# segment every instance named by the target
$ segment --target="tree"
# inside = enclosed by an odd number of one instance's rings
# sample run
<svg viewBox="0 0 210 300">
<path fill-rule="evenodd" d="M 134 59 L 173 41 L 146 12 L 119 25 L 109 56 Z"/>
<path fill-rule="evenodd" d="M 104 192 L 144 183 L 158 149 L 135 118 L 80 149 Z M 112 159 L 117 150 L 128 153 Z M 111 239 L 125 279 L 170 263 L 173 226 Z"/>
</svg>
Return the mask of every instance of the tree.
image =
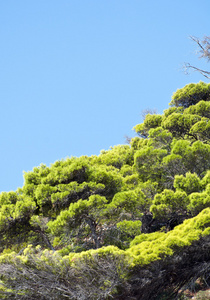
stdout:
<svg viewBox="0 0 210 300">
<path fill-rule="evenodd" d="M 174 93 L 172 97 L 172 101 L 169 104 L 172 106 L 188 108 L 189 107 L 196 104 L 202 100 L 206 101 L 210 101 L 210 84 L 207 84 L 201 81 L 197 84 L 193 83 L 189 84 L 184 87 L 185 88 L 179 89 Z"/>
<path fill-rule="evenodd" d="M 198 53 L 200 53 L 200 58 L 205 58 L 209 63 L 210 57 L 210 36 L 205 36 L 202 41 L 198 38 L 193 36 L 190 36 L 190 39 L 198 45 L 199 49 Z M 197 67 L 193 66 L 189 63 L 185 63 L 184 66 L 184 68 L 187 75 L 190 69 L 191 69 L 200 73 L 205 77 L 209 79 L 210 79 L 210 72 Z"/>
<path fill-rule="evenodd" d="M 174 93 L 170 106 L 162 115 L 146 110 L 143 122 L 134 127 L 138 136 L 132 139 L 130 145 L 120 145 L 101 151 L 100 155 L 73 157 L 58 161 L 48 167 L 43 164 L 24 174 L 25 184 L 15 192 L 0 193 L 0 299 L 96 299 L 107 300 L 113 298 L 118 300 L 127 299 L 174 299 L 180 288 L 197 276 L 209 276 L 210 190 L 210 85 L 202 82 L 185 86 Z M 198 249 L 196 257 L 196 246 L 203 246 Z"/>
<path fill-rule="evenodd" d="M 53 222 L 52 220 L 48 223 L 48 227 L 53 235 L 56 237 L 60 237 L 59 242 L 63 239 L 66 243 L 67 240 L 71 241 L 76 239 L 78 241 L 78 245 L 83 244 L 88 241 L 90 236 L 90 243 L 94 244 L 93 248 L 99 248 L 101 245 L 100 241 L 101 239 L 101 227 L 102 223 L 100 222 L 102 217 L 102 213 L 105 206 L 107 202 L 106 198 L 98 195 L 91 195 L 88 200 L 80 200 L 76 202 L 71 204 L 67 210 L 63 210 Z"/>
</svg>

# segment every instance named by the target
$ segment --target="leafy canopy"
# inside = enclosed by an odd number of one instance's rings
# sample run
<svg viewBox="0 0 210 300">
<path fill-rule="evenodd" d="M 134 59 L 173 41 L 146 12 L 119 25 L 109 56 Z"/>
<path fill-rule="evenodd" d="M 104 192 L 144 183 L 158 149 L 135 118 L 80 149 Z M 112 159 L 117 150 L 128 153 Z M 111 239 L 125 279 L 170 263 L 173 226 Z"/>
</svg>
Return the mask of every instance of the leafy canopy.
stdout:
<svg viewBox="0 0 210 300">
<path fill-rule="evenodd" d="M 5 299 L 36 299 L 42 295 L 46 299 L 100 299 L 108 299 L 122 295 L 126 299 L 131 290 L 139 289 L 134 284 L 136 278 L 143 278 L 141 291 L 143 299 L 152 299 L 147 284 L 153 276 L 158 283 L 153 265 L 163 268 L 169 267 L 171 260 L 176 265 L 187 257 L 190 265 L 191 254 L 185 255 L 185 250 L 195 254 L 193 247 L 204 240 L 207 244 L 210 232 L 210 85 L 200 81 L 198 84 L 190 84 L 174 92 L 169 108 L 164 111 L 163 115 L 147 113 L 143 122 L 134 126 L 137 136 L 132 138 L 129 145 L 118 145 L 102 151 L 98 156 L 71 157 L 64 160 L 57 161 L 49 167 L 43 164 L 24 174 L 24 185 L 16 191 L 0 193 L 0 298 Z M 198 264 L 207 259 L 201 247 Z M 49 282 L 55 288 L 48 289 Z M 151 271 L 148 278 L 145 270 Z M 37 278 L 37 283 L 33 282 L 33 278 Z M 33 291 L 37 289 L 37 296 Z M 146 297 L 143 293 L 146 288 Z"/>
</svg>

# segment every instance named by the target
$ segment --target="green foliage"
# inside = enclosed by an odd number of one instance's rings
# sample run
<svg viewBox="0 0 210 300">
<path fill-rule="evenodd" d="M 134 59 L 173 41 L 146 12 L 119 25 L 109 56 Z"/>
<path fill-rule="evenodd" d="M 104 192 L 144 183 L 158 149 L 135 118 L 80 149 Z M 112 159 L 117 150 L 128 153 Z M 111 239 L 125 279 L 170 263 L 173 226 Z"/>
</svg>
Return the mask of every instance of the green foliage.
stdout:
<svg viewBox="0 0 210 300">
<path fill-rule="evenodd" d="M 184 140 L 178 140 L 173 144 L 171 153 L 176 155 L 180 155 L 182 158 L 181 162 L 185 168 L 186 172 L 189 171 L 194 174 L 194 172 L 198 174 L 198 176 L 202 176 L 206 170 L 207 171 L 210 167 L 210 145 L 205 144 L 200 141 L 196 141 L 191 145 L 190 141 Z"/>
<path fill-rule="evenodd" d="M 197 216 L 189 220 L 185 220 L 184 223 L 176 227 L 171 231 L 167 233 L 156 233 L 152 235 L 152 240 L 148 237 L 149 235 L 144 236 L 142 239 L 137 236 L 131 244 L 130 248 L 125 251 L 129 254 L 134 257 L 133 263 L 134 265 L 138 264 L 143 265 L 148 264 L 152 261 L 161 259 L 165 256 L 172 255 L 176 251 L 185 246 L 189 246 L 193 241 L 198 240 L 202 236 L 204 236 L 210 233 L 209 229 L 210 223 L 210 208 L 206 208 Z"/>
<path fill-rule="evenodd" d="M 210 102 L 208 101 L 207 101 L 202 100 L 197 103 L 197 104 L 190 106 L 184 110 L 184 114 L 193 114 L 201 116 L 201 117 L 210 118 Z"/>
<path fill-rule="evenodd" d="M 121 176 L 116 168 L 109 166 L 102 166 L 104 165 L 100 166 L 92 167 L 89 177 L 89 180 L 94 182 L 102 184 L 106 187 L 104 196 L 105 195 L 109 199 L 113 197 L 113 195 L 121 189 L 123 181 L 122 180 L 122 176 Z"/>
<path fill-rule="evenodd" d="M 170 105 L 173 105 L 177 107 L 182 106 L 186 108 L 190 107 L 189 106 L 197 104 L 200 100 L 209 101 L 210 97 L 210 84 L 207 84 L 203 82 L 200 82 L 197 84 L 192 83 L 187 85 L 183 88 L 178 90 L 173 94 L 172 99 Z"/>
<path fill-rule="evenodd" d="M 210 125 L 208 119 L 204 118 L 202 118 L 201 121 L 198 122 L 194 124 L 191 128 L 189 133 L 197 139 L 202 141 L 206 143 L 210 141 Z"/>
<path fill-rule="evenodd" d="M 161 125 L 162 117 L 161 115 L 155 115 L 147 114 L 145 118 L 144 123 L 136 125 L 133 129 L 135 130 L 138 135 L 144 138 L 148 137 L 148 133 L 151 128 L 156 128 L 160 126 Z"/>
<path fill-rule="evenodd" d="M 48 222 L 48 227 L 51 233 L 56 236 L 60 236 L 63 231 L 64 235 L 64 240 L 68 237 L 69 241 L 73 240 L 80 235 L 80 239 L 84 242 L 85 236 L 90 235 L 90 237 L 93 241 L 95 243 L 95 247 L 98 248 L 99 244 L 99 237 L 97 233 L 97 228 L 99 224 L 99 220 L 101 219 L 103 210 L 107 202 L 106 198 L 98 195 L 91 195 L 88 200 L 80 200 L 74 203 L 71 203 L 68 210 L 62 210 L 56 219 Z"/>
<path fill-rule="evenodd" d="M 126 220 L 122 221 L 118 223 L 117 224 L 117 228 L 121 231 L 131 236 L 135 236 L 140 234 L 141 232 L 141 223 L 142 225 L 141 221 L 131 221 Z"/>
<path fill-rule="evenodd" d="M 190 194 L 194 192 L 200 192 L 202 189 L 201 185 L 201 181 L 197 174 L 195 173 L 193 173 L 187 172 L 185 176 L 181 175 L 175 175 L 174 184 L 174 188 L 185 192 L 188 194 Z"/>
<path fill-rule="evenodd" d="M 151 212 L 152 212 L 154 217 L 170 217 L 170 215 L 175 214 L 183 214 L 183 211 L 185 211 L 187 207 L 188 202 L 188 198 L 186 193 L 182 191 L 177 191 L 175 192 L 171 190 L 166 189 L 161 193 L 159 194 L 157 193 L 154 198 L 153 203 L 150 208 Z"/>
<path fill-rule="evenodd" d="M 187 171 L 187 169 L 183 163 L 183 159 L 181 155 L 176 154 L 172 153 L 163 158 L 162 163 L 163 175 L 162 175 L 164 179 L 164 185 L 169 188 L 172 188 L 173 186 L 174 177 L 178 174 L 185 174 Z"/>
<path fill-rule="evenodd" d="M 163 119 L 162 125 L 164 129 L 166 129 L 173 134 L 174 137 L 180 137 L 184 138 L 186 134 L 187 135 L 189 136 L 193 134 L 194 133 L 190 131 L 192 126 L 198 122 L 202 121 L 201 120 L 201 117 L 197 115 L 186 114 L 176 113 L 172 113 L 171 115 L 166 118 Z"/>
<path fill-rule="evenodd" d="M 119 169 L 124 165 L 132 165 L 133 163 L 133 150 L 127 145 L 120 145 L 112 147 L 111 148 L 109 151 L 102 150 L 99 156 L 94 160 L 98 161 L 96 162 L 103 165 L 108 165 L 114 166 L 114 167 Z"/>
<path fill-rule="evenodd" d="M 210 182 L 210 170 L 208 170 L 203 178 L 202 177 L 201 184 L 204 189 Z"/>
<path fill-rule="evenodd" d="M 165 149 L 170 150 L 170 145 L 172 141 L 172 134 L 166 130 L 165 131 L 162 127 L 158 127 L 154 129 L 150 129 L 149 133 L 149 137 L 150 141 L 149 140 L 149 145 L 153 146 L 156 148 L 161 148 Z"/>
<path fill-rule="evenodd" d="M 182 114 L 185 110 L 184 107 L 180 106 L 181 107 L 176 107 L 172 106 L 174 107 L 169 107 L 169 108 L 164 110 L 164 118 L 166 118 L 172 114 L 174 113 L 178 113 Z"/>
<path fill-rule="evenodd" d="M 144 211 L 148 205 L 146 198 L 144 194 L 141 190 L 142 189 L 134 189 L 134 190 L 116 193 L 112 201 L 107 207 L 107 213 L 110 215 L 116 216 L 118 219 L 123 214 L 130 215 L 130 219 L 140 218 L 142 214 L 142 211 Z"/>
<path fill-rule="evenodd" d="M 57 166 L 52 166 L 51 172 L 46 176 L 42 179 L 42 183 L 45 184 L 55 185 L 60 183 L 64 184 L 68 183 L 72 181 L 77 181 L 78 183 L 82 183 L 82 182 L 87 180 L 88 174 L 88 170 L 89 168 L 88 163 L 85 159 L 85 158 L 81 157 L 80 159 L 70 159 L 69 164 L 65 164 Z"/>
<path fill-rule="evenodd" d="M 138 124 L 133 128 L 139 136 L 131 139 L 130 145 L 118 145 L 101 151 L 100 155 L 73 157 L 58 161 L 48 167 L 43 164 L 24 174 L 24 185 L 16 191 L 0 194 L 0 299 L 77 299 L 134 299 L 139 294 L 143 300 L 155 299 L 162 294 L 171 295 L 168 287 L 171 281 L 172 289 L 180 287 L 191 278 L 174 280 L 172 275 L 181 262 L 187 261 L 195 277 L 198 273 L 193 266 L 196 259 L 194 245 L 200 245 L 205 239 L 205 247 L 209 248 L 210 223 L 210 84 L 201 83 L 191 84 L 175 92 L 170 103 L 171 107 L 164 111 L 163 115 L 147 114 L 142 124 Z M 201 246 L 202 256 L 198 256 L 198 263 L 208 261 L 208 256 Z M 185 268 L 181 265 L 178 277 L 182 277 L 182 272 Z M 165 273 L 172 280 L 166 284 Z"/>
<path fill-rule="evenodd" d="M 163 158 L 163 157 L 167 155 L 167 150 L 163 149 L 156 149 L 152 146 L 148 146 L 136 151 L 134 158 L 134 166 L 139 174 L 139 176 L 142 181 L 146 181 L 151 179 L 157 182 L 160 178 L 162 170 L 161 162 Z"/>
<path fill-rule="evenodd" d="M 134 247 L 133 246 L 141 244 L 143 242 L 149 242 L 160 238 L 161 237 L 165 236 L 165 233 L 163 232 L 157 231 L 159 232 L 155 232 L 148 234 L 142 234 L 138 236 L 137 236 L 131 241 L 130 246 L 130 247 Z"/>
<path fill-rule="evenodd" d="M 127 285 L 126 282 L 128 264 L 123 253 L 116 249 L 110 247 L 105 250 L 85 254 L 62 257 L 57 253 L 53 253 L 50 251 L 43 251 L 38 247 L 34 249 L 29 246 L 24 251 L 22 257 L 14 253 L 1 256 L 0 268 L 2 272 L 0 273 L 1 283 L 0 295 L 1 299 L 82 299 L 106 299 L 113 298 L 115 294 L 122 292 L 123 285 Z M 11 273 L 14 276 L 10 277 Z"/>
<path fill-rule="evenodd" d="M 134 151 L 141 149 L 141 147 L 143 147 L 147 145 L 148 144 L 148 140 L 143 138 L 137 137 L 133 137 L 135 138 L 132 138 L 130 143 L 131 147 Z"/>
<path fill-rule="evenodd" d="M 193 215 L 197 215 L 200 212 L 207 207 L 210 207 L 210 184 L 209 184 L 204 192 L 200 193 L 194 193 L 190 194 L 189 198 L 190 202 L 187 209 L 191 211 Z"/>
</svg>

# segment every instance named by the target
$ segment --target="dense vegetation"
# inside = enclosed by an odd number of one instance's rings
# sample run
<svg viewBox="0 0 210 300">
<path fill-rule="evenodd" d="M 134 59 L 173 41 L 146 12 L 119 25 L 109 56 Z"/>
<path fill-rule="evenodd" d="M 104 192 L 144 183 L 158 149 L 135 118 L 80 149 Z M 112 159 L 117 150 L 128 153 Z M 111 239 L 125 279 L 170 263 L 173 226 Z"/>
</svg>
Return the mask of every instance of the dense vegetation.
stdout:
<svg viewBox="0 0 210 300">
<path fill-rule="evenodd" d="M 163 115 L 148 113 L 143 122 L 134 127 L 138 136 L 131 139 L 130 145 L 117 145 L 106 151 L 102 150 L 99 156 L 72 157 L 56 162 L 49 167 L 43 164 L 24 174 L 24 185 L 16 191 L 0 193 L 0 299 L 114 299 L 174 299 L 181 296 L 181 292 L 199 277 L 210 284 L 210 105 L 210 85 L 200 81 L 198 84 L 190 84 L 174 92 L 169 108 L 165 110 Z"/>
</svg>

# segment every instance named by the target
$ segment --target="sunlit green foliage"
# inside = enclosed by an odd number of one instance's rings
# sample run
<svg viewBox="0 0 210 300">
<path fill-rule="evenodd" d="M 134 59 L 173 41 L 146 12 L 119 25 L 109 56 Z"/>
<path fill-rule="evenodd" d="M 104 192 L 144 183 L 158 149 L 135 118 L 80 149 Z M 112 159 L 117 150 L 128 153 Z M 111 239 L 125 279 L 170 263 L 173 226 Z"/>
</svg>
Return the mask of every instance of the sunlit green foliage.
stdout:
<svg viewBox="0 0 210 300">
<path fill-rule="evenodd" d="M 140 177 L 142 181 L 146 181 L 150 179 L 157 181 L 160 179 L 162 171 L 161 161 L 167 154 L 167 150 L 163 149 L 156 149 L 150 145 L 139 150 L 135 153 L 134 166 L 139 174 L 139 178 Z"/>
<path fill-rule="evenodd" d="M 156 262 L 163 263 L 184 251 L 210 234 L 210 84 L 201 83 L 191 84 L 176 91 L 172 97 L 171 107 L 164 111 L 163 115 L 147 113 L 142 124 L 138 124 L 133 128 L 139 136 L 132 138 L 129 145 L 118 145 L 93 156 L 70 157 L 56 162 L 49 166 L 43 164 L 24 174 L 24 185 L 16 191 L 0 194 L 0 299 L 40 299 L 44 294 L 43 299 L 110 299 L 118 295 L 128 299 L 135 281 L 128 278 L 135 278 L 139 270 Z M 50 283 L 55 289 L 49 288 L 49 298 L 44 287 Z M 37 278 L 39 282 L 37 286 L 33 278 Z M 38 297 L 33 291 L 37 289 Z"/>
<path fill-rule="evenodd" d="M 189 107 L 185 109 L 183 113 L 186 114 L 193 114 L 198 115 L 202 117 L 210 118 L 210 102 L 208 101 L 207 101 L 202 100 L 197 103 L 197 104 L 190 106 Z"/>
<path fill-rule="evenodd" d="M 201 181 L 197 174 L 195 173 L 193 173 L 187 172 L 185 176 L 183 175 L 176 175 L 175 178 L 174 183 L 174 187 L 178 190 L 184 191 L 188 194 L 190 194 L 194 192 L 199 192 L 202 190 Z"/>
<path fill-rule="evenodd" d="M 177 107 L 182 106 L 185 108 L 189 107 L 189 106 L 197 104 L 200 100 L 209 101 L 210 99 L 210 84 L 207 84 L 203 82 L 200 82 L 197 84 L 192 83 L 187 85 L 183 88 L 178 90 L 173 94 L 172 99 L 170 105 L 174 105 Z"/>
<path fill-rule="evenodd" d="M 206 171 L 210 169 L 210 145 L 205 144 L 200 141 L 197 141 L 192 144 L 191 145 L 190 141 L 184 140 L 180 140 L 178 141 L 177 141 L 173 144 L 171 153 L 177 155 L 181 156 L 181 161 L 186 170 L 191 172 L 192 173 L 196 172 L 198 176 L 203 176 Z"/>
<path fill-rule="evenodd" d="M 161 127 L 156 127 L 158 128 L 152 129 L 149 132 L 149 145 L 151 145 L 156 148 L 161 148 L 165 149 L 170 150 L 170 145 L 172 141 L 172 134 L 166 130 L 165 130 Z"/>
<path fill-rule="evenodd" d="M 151 128 L 156 128 L 160 126 L 161 125 L 162 117 L 161 115 L 155 115 L 147 114 L 146 116 L 143 124 L 139 124 L 134 127 L 134 129 L 138 135 L 144 138 L 148 137 L 148 133 Z"/>
<path fill-rule="evenodd" d="M 131 246 L 126 252 L 135 257 L 133 264 L 147 264 L 152 261 L 160 259 L 167 255 L 171 255 L 177 250 L 181 247 L 188 246 L 194 241 L 206 235 L 210 235 L 210 207 L 202 211 L 198 216 L 189 220 L 185 220 L 184 223 L 178 226 L 173 230 L 167 233 L 153 233 L 150 239 L 150 234 L 146 235 L 141 238 L 141 236 L 137 236 L 131 243 Z"/>
<path fill-rule="evenodd" d="M 131 236 L 135 236 L 140 234 L 141 232 L 140 227 L 141 229 L 141 222 L 139 221 L 131 221 L 125 220 L 117 223 L 117 228 L 121 229 L 119 230 Z"/>
<path fill-rule="evenodd" d="M 171 115 L 163 119 L 162 125 L 164 129 L 166 129 L 173 134 L 174 137 L 180 137 L 184 138 L 186 135 L 191 136 L 190 130 L 192 126 L 198 122 L 200 122 L 202 118 L 200 116 L 196 115 L 186 114 L 176 113 L 172 113 Z"/>
<path fill-rule="evenodd" d="M 160 216 L 169 217 L 173 214 L 177 213 L 178 214 L 183 214 L 183 211 L 185 211 L 188 203 L 188 198 L 186 193 L 182 191 L 177 191 L 175 192 L 171 190 L 166 189 L 160 194 L 156 194 L 154 198 L 153 203 L 150 208 L 151 212 L 152 212 L 154 217 Z"/>
<path fill-rule="evenodd" d="M 133 163 L 133 150 L 128 146 L 130 145 L 119 145 L 117 146 L 111 147 L 111 149 L 107 151 L 103 150 L 101 152 L 99 156 L 95 158 L 95 162 L 98 164 L 107 165 L 111 165 L 119 169 L 124 165 L 132 165 Z"/>
<path fill-rule="evenodd" d="M 100 223 L 100 219 L 102 218 L 103 214 L 103 210 L 107 202 L 106 198 L 98 195 L 91 195 L 88 200 L 80 200 L 74 203 L 71 203 L 67 210 L 62 210 L 61 212 L 55 220 L 48 223 L 48 227 L 51 233 L 55 236 L 59 236 L 64 239 L 64 241 L 73 239 L 77 238 L 81 240 L 90 237 L 91 241 L 89 242 L 95 243 L 95 247 L 98 248 L 100 245 L 100 236 L 101 226 L 98 230 L 99 224 L 100 226 L 104 223 Z"/>
<path fill-rule="evenodd" d="M 189 134 L 193 136 L 197 139 L 202 141 L 206 143 L 210 141 L 210 125 L 208 119 L 204 118 L 202 118 L 201 121 L 198 122 L 193 125 L 190 130 Z"/>
<path fill-rule="evenodd" d="M 190 194 L 189 198 L 190 202 L 188 206 L 188 210 L 190 210 L 194 216 L 195 215 L 197 214 L 205 208 L 208 207 L 210 207 L 210 184 L 208 184 L 205 190 L 201 193 L 194 193 Z"/>
</svg>

